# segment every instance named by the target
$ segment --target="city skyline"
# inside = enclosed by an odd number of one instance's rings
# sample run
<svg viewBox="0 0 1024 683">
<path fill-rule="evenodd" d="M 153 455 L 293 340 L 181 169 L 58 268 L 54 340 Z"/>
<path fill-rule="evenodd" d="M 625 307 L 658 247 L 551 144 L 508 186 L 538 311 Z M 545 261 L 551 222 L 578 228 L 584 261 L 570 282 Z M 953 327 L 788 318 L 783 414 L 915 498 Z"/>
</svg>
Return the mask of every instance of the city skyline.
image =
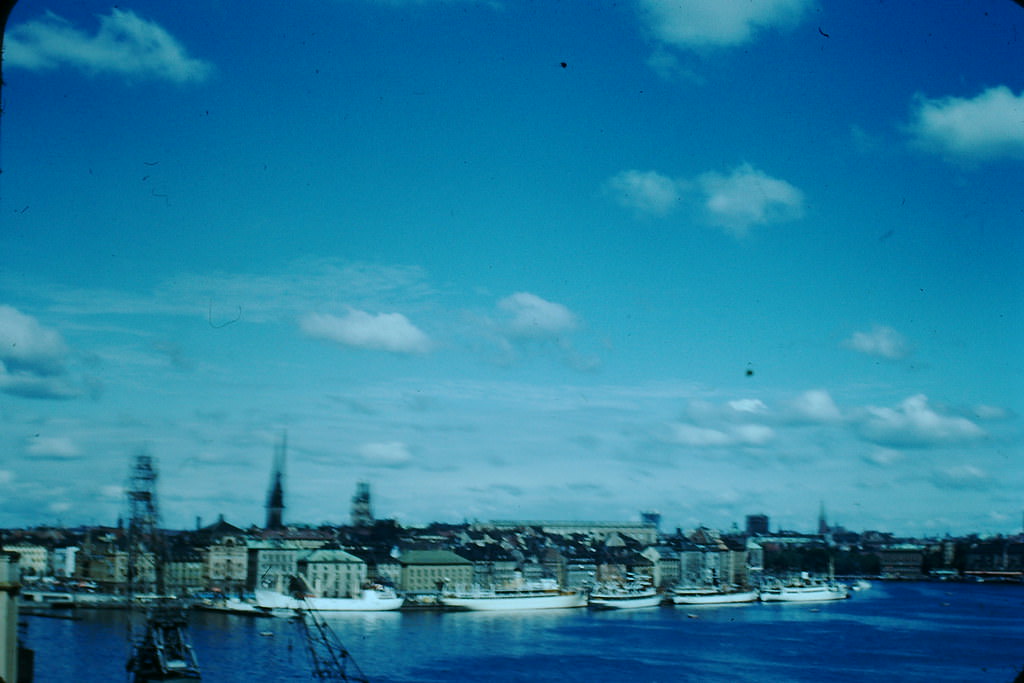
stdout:
<svg viewBox="0 0 1024 683">
<path fill-rule="evenodd" d="M 50 8 L 23 2 L 14 7 L 4 42 L 0 199 L 0 526 L 110 523 L 121 514 L 130 458 L 143 448 L 159 462 L 163 525 L 180 529 L 221 514 L 239 526 L 261 523 L 276 440 L 288 431 L 286 522 L 344 520 L 357 481 L 373 485 L 375 514 L 410 525 L 469 519 L 634 519 L 641 510 L 658 509 L 667 528 L 727 527 L 763 511 L 781 528 L 813 528 L 822 500 L 833 523 L 909 536 L 1017 532 L 1023 507 L 1024 206 L 1015 182 L 1024 164 L 1024 77 L 1015 66 L 1024 10 L 1008 1 L 944 8 L 921 2 L 850 7 L 800 0 L 530 4 L 466 0 L 297 2 L 282 10 L 236 2 L 181 7 L 145 0 L 128 5 Z"/>
</svg>

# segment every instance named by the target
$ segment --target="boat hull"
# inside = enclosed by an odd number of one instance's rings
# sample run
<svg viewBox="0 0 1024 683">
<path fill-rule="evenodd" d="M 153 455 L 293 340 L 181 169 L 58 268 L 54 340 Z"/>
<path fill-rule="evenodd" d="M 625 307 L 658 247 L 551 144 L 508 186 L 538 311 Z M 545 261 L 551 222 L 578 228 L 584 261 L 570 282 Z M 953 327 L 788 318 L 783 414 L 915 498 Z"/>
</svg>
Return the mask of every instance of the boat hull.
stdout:
<svg viewBox="0 0 1024 683">
<path fill-rule="evenodd" d="M 365 590 L 359 598 L 342 598 L 308 597 L 301 600 L 279 592 L 266 590 L 256 590 L 255 594 L 257 606 L 264 610 L 308 610 L 322 612 L 364 611 L 386 611 L 397 610 L 402 606 L 404 599 L 390 594 L 372 590 Z"/>
<path fill-rule="evenodd" d="M 591 595 L 588 602 L 589 606 L 594 609 L 607 610 L 638 609 L 656 607 L 660 605 L 662 600 L 661 596 L 654 594 L 649 595 L 631 596 L 620 596 L 610 595 L 606 596 L 596 595 Z"/>
<path fill-rule="evenodd" d="M 585 606 L 587 601 L 584 594 L 575 592 L 540 595 L 454 595 L 442 596 L 441 603 L 450 609 L 468 611 L 509 611 L 575 608 Z"/>
<path fill-rule="evenodd" d="M 671 599 L 674 605 L 702 605 L 725 604 L 736 604 L 751 603 L 757 601 L 759 596 L 758 591 L 748 591 L 692 593 L 674 594 Z"/>
<path fill-rule="evenodd" d="M 786 587 L 762 590 L 760 597 L 762 602 L 804 603 L 809 602 L 823 602 L 847 599 L 849 594 L 845 587 L 837 586 L 816 587 Z"/>
</svg>

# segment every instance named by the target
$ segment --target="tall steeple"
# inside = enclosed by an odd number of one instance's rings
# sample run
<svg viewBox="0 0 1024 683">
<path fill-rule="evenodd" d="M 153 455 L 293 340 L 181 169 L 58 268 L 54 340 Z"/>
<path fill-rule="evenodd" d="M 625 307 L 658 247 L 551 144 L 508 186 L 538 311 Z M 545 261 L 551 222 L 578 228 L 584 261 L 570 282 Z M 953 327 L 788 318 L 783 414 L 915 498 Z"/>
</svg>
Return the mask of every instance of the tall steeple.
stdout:
<svg viewBox="0 0 1024 683">
<path fill-rule="evenodd" d="M 287 434 L 283 431 L 280 443 L 276 446 L 270 487 L 266 507 L 267 513 L 266 530 L 279 530 L 284 528 L 283 519 L 284 507 L 284 473 L 287 443 Z"/>
<path fill-rule="evenodd" d="M 351 515 L 351 522 L 353 526 L 361 527 L 372 526 L 374 521 L 371 503 L 371 499 L 370 486 L 368 482 L 358 482 L 355 495 L 352 500 Z"/>
<path fill-rule="evenodd" d="M 824 502 L 821 500 L 820 505 L 818 521 L 818 534 L 824 535 L 829 533 L 830 529 L 827 521 Z"/>
</svg>

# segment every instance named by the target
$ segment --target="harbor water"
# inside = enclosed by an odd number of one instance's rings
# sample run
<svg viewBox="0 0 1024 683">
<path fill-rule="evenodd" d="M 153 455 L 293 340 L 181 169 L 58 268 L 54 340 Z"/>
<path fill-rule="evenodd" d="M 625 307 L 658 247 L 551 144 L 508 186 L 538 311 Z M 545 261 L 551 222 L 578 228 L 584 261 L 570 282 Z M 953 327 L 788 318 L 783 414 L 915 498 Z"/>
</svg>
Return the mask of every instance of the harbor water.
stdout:
<svg viewBox="0 0 1024 683">
<path fill-rule="evenodd" d="M 845 601 L 813 604 L 752 604 L 598 612 L 581 609 L 493 613 L 388 612 L 335 614 L 327 619 L 368 679 L 376 683 L 535 682 L 580 683 L 598 681 L 744 681 L 785 682 L 866 681 L 1011 683 L 1024 667 L 1024 585 L 877 582 Z M 313 681 L 301 632 L 289 619 L 245 617 L 213 613 L 194 613 L 190 628 L 205 682 Z M 26 644 L 36 652 L 36 683 L 84 683 L 126 680 L 128 614 L 114 610 L 80 611 L 78 620 L 26 616 Z"/>
</svg>

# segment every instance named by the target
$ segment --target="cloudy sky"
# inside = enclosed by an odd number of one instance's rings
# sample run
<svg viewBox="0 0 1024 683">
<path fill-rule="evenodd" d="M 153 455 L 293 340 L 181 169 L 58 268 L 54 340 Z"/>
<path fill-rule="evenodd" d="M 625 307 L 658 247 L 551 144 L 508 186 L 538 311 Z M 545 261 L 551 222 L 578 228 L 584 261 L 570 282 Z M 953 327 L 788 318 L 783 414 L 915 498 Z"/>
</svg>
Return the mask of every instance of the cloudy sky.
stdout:
<svg viewBox="0 0 1024 683">
<path fill-rule="evenodd" d="M 116 522 L 133 454 L 146 450 L 159 461 L 163 522 L 179 529 L 223 515 L 236 525 L 262 524 L 275 442 L 288 431 L 286 521 L 345 523 L 357 480 L 371 482 L 377 515 L 409 523 L 507 518 L 633 520 L 641 510 L 660 510 L 666 528 L 742 524 L 745 514 L 768 513 L 774 528 L 812 530 L 822 502 L 832 523 L 909 534 L 1017 531 L 1024 511 L 1024 269 L 1024 72 L 1020 67 L 1024 10 L 1008 0 L 971 3 L 696 0 L 565 1 L 349 0 L 76 3 L 21 0 L 11 17 L 5 38 L 0 213 L 0 526 Z"/>
</svg>

